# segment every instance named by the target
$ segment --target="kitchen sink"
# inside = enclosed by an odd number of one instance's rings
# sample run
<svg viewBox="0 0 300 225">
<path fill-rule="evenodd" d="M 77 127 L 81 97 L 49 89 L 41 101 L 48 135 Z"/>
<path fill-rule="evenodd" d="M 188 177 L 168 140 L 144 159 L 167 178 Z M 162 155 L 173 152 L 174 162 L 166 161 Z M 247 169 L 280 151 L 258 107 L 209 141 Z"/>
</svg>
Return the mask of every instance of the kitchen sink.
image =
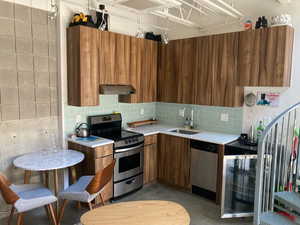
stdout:
<svg viewBox="0 0 300 225">
<path fill-rule="evenodd" d="M 177 129 L 173 130 L 170 130 L 170 132 L 184 134 L 188 135 L 192 135 L 200 133 L 199 131 L 186 130 L 182 129 Z"/>
</svg>

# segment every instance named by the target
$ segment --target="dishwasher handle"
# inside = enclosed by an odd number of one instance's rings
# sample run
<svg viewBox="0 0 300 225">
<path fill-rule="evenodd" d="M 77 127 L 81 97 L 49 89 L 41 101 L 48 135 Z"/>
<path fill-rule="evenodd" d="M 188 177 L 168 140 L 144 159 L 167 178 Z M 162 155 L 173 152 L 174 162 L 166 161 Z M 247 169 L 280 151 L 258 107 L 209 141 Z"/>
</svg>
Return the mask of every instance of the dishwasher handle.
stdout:
<svg viewBox="0 0 300 225">
<path fill-rule="evenodd" d="M 193 150 L 205 151 L 207 152 L 216 153 L 217 155 L 218 151 L 218 145 L 216 144 L 200 141 L 198 141 L 192 140 L 190 146 Z"/>
</svg>

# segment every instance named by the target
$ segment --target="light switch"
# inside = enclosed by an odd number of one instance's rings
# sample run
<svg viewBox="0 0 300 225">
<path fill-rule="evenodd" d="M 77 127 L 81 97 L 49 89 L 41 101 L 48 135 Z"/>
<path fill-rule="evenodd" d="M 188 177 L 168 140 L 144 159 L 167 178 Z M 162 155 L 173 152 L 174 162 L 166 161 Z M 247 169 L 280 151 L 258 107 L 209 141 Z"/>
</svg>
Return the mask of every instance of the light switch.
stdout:
<svg viewBox="0 0 300 225">
<path fill-rule="evenodd" d="M 140 115 L 144 115 L 144 108 L 141 108 L 140 111 Z"/>
<path fill-rule="evenodd" d="M 224 122 L 228 122 L 229 121 L 229 117 L 228 113 L 221 113 L 220 120 Z"/>
<path fill-rule="evenodd" d="M 80 123 L 81 121 L 81 115 L 77 115 L 76 118 L 76 123 Z"/>
</svg>

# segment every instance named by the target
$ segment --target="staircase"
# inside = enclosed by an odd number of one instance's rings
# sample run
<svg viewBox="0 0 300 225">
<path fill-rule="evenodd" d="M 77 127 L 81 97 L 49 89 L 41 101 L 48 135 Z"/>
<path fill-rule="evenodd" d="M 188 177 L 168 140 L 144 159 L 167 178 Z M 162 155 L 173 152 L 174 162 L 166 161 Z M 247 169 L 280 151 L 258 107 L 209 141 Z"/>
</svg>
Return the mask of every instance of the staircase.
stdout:
<svg viewBox="0 0 300 225">
<path fill-rule="evenodd" d="M 300 187 L 299 166 L 300 161 L 299 159 L 300 114 L 300 102 L 285 111 L 269 124 L 265 130 L 259 142 L 258 151 L 255 198 L 255 202 L 254 225 L 300 225 L 300 193 L 298 193 L 298 187 Z"/>
</svg>

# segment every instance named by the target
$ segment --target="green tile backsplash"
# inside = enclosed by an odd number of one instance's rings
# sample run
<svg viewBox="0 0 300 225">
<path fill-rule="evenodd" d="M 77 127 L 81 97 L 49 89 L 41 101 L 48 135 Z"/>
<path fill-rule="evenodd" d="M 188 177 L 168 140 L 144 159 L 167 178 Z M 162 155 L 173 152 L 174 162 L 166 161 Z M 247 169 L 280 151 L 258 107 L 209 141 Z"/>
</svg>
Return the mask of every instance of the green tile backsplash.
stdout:
<svg viewBox="0 0 300 225">
<path fill-rule="evenodd" d="M 65 134 L 67 135 L 74 132 L 74 128 L 76 127 L 76 119 L 78 115 L 82 118 L 80 122 L 86 122 L 87 116 L 91 115 L 106 114 L 114 112 L 118 112 L 122 113 L 123 123 L 123 127 L 127 127 L 127 122 L 149 119 L 154 117 L 159 119 L 163 123 L 169 124 L 182 127 L 185 119 L 179 115 L 179 110 L 185 108 L 186 108 L 185 115 L 189 116 L 192 109 L 194 110 L 194 122 L 196 129 L 200 129 L 209 131 L 236 134 L 241 133 L 242 129 L 243 112 L 242 108 L 215 107 L 209 106 L 203 106 L 183 104 L 163 103 L 148 103 L 132 104 L 118 103 L 118 95 L 100 95 L 100 106 L 90 107 L 76 107 L 65 105 L 64 111 L 65 115 Z M 229 117 L 229 121 L 227 123 L 220 120 L 221 113 L 228 113 Z M 144 109 L 144 115 L 140 114 L 142 109 Z"/>
<path fill-rule="evenodd" d="M 239 134 L 242 132 L 243 110 L 242 108 L 218 107 L 209 106 L 191 105 L 185 104 L 163 103 L 156 103 L 156 116 L 161 122 L 174 125 L 175 126 L 183 126 L 185 119 L 179 115 L 179 110 L 185 108 L 185 116 L 190 117 L 192 108 L 194 111 L 194 124 L 195 128 L 208 131 L 225 133 L 234 134 Z M 220 121 L 221 113 L 227 113 L 230 119 L 226 122 Z"/>
<path fill-rule="evenodd" d="M 127 124 L 129 122 L 148 119 L 152 118 L 156 116 L 156 103 L 148 103 L 132 104 L 118 103 L 118 95 L 100 95 L 100 106 L 88 107 L 77 107 L 65 105 L 64 109 L 65 117 L 64 121 L 65 125 L 65 134 L 67 135 L 74 132 L 76 125 L 76 119 L 79 114 L 81 118 L 81 122 L 86 122 L 87 116 L 94 115 L 109 114 L 114 112 L 118 112 L 122 113 L 123 124 L 124 128 Z M 144 109 L 144 115 L 141 114 L 141 109 Z"/>
</svg>

